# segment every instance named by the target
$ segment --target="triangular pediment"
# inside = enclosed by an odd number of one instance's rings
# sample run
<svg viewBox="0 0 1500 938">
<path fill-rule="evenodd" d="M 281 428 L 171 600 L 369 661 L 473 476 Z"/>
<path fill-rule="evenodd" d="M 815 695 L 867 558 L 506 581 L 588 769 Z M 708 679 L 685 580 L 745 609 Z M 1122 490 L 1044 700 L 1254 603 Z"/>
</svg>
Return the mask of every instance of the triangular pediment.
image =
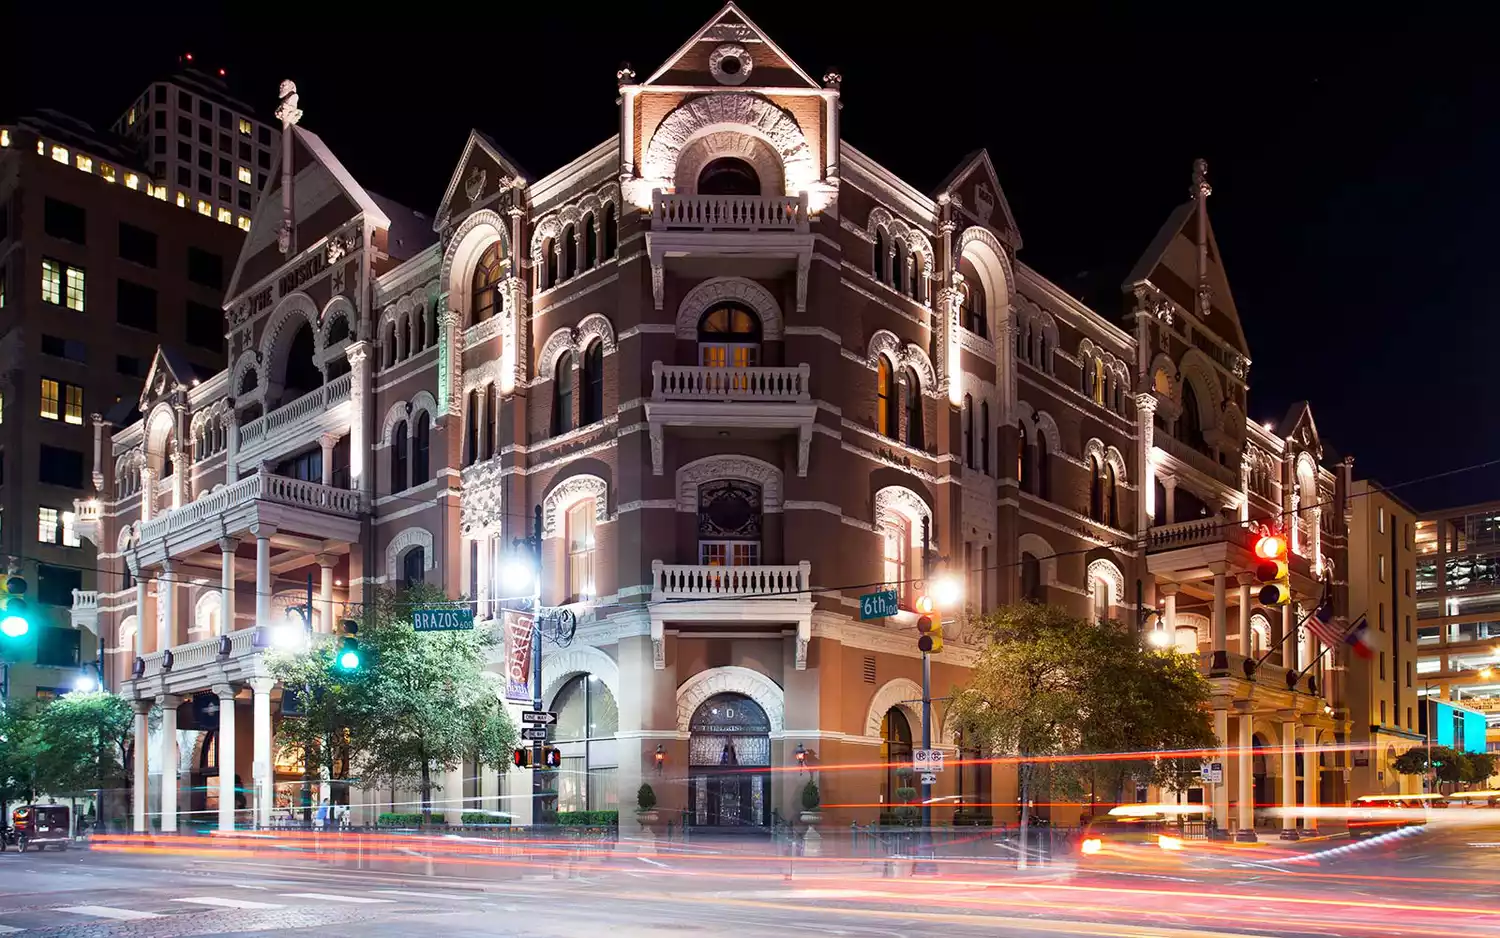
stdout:
<svg viewBox="0 0 1500 938">
<path fill-rule="evenodd" d="M 178 387 L 190 388 L 199 377 L 197 370 L 182 354 L 165 346 L 158 346 L 144 381 L 139 403 L 140 412 L 145 413 L 156 402 L 167 397 Z"/>
<path fill-rule="evenodd" d="M 1197 315 L 1198 253 L 1198 214 L 1196 202 L 1190 201 L 1178 206 L 1167 219 L 1121 286 L 1127 293 L 1146 281 L 1193 316 L 1196 328 L 1206 329 L 1248 358 L 1249 350 L 1211 223 L 1204 211 L 1207 264 L 1206 274 L 1210 295 L 1208 315 L 1200 320 Z"/>
<path fill-rule="evenodd" d="M 937 188 L 935 196 L 957 197 L 957 213 L 972 223 L 988 227 L 1001 241 L 1015 250 L 1021 247 L 1021 238 L 1012 213 L 987 150 L 982 148 L 968 155 Z"/>
<path fill-rule="evenodd" d="M 1309 402 L 1304 400 L 1293 403 L 1277 428 L 1278 435 L 1292 442 L 1296 447 L 1312 451 L 1321 461 L 1322 445 Z"/>
<path fill-rule="evenodd" d="M 732 1 L 727 4 L 649 77 L 641 84 L 679 86 L 726 86 L 819 88 L 819 84 L 788 55 Z M 723 61 L 723 56 L 716 57 L 716 50 L 733 46 L 741 47 L 748 57 L 748 63 L 736 63 L 735 75 L 740 74 L 738 69 L 748 67 L 748 72 L 738 81 L 721 77 L 728 70 L 714 67 Z"/>
<path fill-rule="evenodd" d="M 453 219 L 461 216 L 472 208 L 485 202 L 512 182 L 518 181 L 524 184 L 527 178 L 523 170 L 491 139 L 477 130 L 472 130 L 440 202 L 433 230 L 440 230 Z"/>
<path fill-rule="evenodd" d="M 298 249 L 315 243 L 362 214 L 375 228 L 388 229 L 392 222 L 367 191 L 354 178 L 317 135 L 298 126 L 292 126 L 293 213 Z M 276 150 L 266 187 L 262 190 L 225 296 L 230 306 L 240 293 L 276 270 L 294 256 L 280 253 L 277 236 L 282 226 L 282 149 Z"/>
</svg>

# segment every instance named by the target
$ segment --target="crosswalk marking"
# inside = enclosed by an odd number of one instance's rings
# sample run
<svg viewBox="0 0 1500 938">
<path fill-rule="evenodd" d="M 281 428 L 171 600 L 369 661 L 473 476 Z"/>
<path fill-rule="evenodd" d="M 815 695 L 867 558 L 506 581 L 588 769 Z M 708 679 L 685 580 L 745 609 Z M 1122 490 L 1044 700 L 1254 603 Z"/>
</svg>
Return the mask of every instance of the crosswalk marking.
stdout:
<svg viewBox="0 0 1500 938">
<path fill-rule="evenodd" d="M 239 909 L 256 910 L 263 910 L 284 908 L 282 904 L 269 903 L 249 900 L 204 896 L 206 897 L 197 897 L 175 898 L 173 902 L 190 903 Z"/>
<path fill-rule="evenodd" d="M 481 898 L 483 894 L 468 895 L 434 892 L 424 892 L 393 889 L 377 889 L 370 892 L 383 895 L 390 895 L 428 899 L 467 900 Z"/>
<path fill-rule="evenodd" d="M 160 917 L 158 913 L 146 912 L 102 906 L 84 905 L 83 906 L 65 907 L 54 909 L 56 911 L 117 920 L 133 920 Z"/>
<path fill-rule="evenodd" d="M 24 929 L 12 926 L 0 924 L 0 935 L 17 933 L 23 931 Z"/>
<path fill-rule="evenodd" d="M 287 897 L 322 900 L 326 901 L 362 904 L 385 903 L 396 902 L 392 899 L 361 897 L 357 896 L 319 893 L 289 893 L 280 895 Z"/>
</svg>

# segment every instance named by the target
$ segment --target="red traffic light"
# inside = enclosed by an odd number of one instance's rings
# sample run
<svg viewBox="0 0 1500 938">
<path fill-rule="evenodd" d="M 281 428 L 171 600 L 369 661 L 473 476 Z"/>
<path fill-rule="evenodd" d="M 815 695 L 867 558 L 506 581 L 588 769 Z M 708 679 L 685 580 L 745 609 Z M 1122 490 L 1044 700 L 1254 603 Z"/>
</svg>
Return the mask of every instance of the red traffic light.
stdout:
<svg viewBox="0 0 1500 938">
<path fill-rule="evenodd" d="M 1255 552 L 1257 556 L 1265 560 L 1281 560 L 1287 557 L 1287 543 L 1285 538 L 1279 535 L 1269 534 L 1260 537 L 1255 546 Z"/>
<path fill-rule="evenodd" d="M 517 748 L 513 750 L 513 758 L 512 756 L 513 765 L 519 768 L 527 768 L 530 764 L 530 750 L 525 748 Z"/>
</svg>

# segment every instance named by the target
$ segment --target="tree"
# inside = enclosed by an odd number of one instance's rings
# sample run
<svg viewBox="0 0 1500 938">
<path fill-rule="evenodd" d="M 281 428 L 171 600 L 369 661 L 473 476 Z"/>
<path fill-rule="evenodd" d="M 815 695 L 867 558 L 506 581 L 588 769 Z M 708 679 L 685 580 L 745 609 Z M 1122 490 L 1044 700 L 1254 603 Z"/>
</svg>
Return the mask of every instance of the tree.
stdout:
<svg viewBox="0 0 1500 938">
<path fill-rule="evenodd" d="M 275 676 L 300 694 L 306 716 L 283 720 L 277 739 L 303 756 L 307 766 L 319 765 L 335 778 L 350 770 L 366 784 L 413 788 L 421 793 L 424 820 L 430 820 L 434 773 L 444 773 L 472 757 L 478 764 L 506 765 L 518 735 L 507 714 L 497 676 L 485 671 L 486 653 L 496 645 L 496 637 L 488 630 L 418 633 L 411 628 L 411 609 L 445 602 L 442 592 L 422 585 L 400 594 L 379 590 L 358 622 L 363 666 L 351 675 L 334 669 L 335 647 L 326 644 L 299 655 L 277 657 L 271 665 Z"/>
<path fill-rule="evenodd" d="M 53 795 L 75 799 L 88 796 L 91 791 L 104 792 L 126 787 L 128 781 L 124 766 L 133 727 L 133 707 L 124 697 L 104 691 L 88 693 L 71 692 L 41 707 L 33 722 L 38 787 Z M 100 803 L 95 806 L 102 820 L 104 805 Z"/>
<path fill-rule="evenodd" d="M 1074 796 L 1102 785 L 1117 801 L 1128 777 L 1177 790 L 1194 784 L 1203 749 L 1217 746 L 1208 711 L 1210 688 L 1190 657 L 1144 648 L 1131 631 L 1115 623 L 1094 624 L 1053 606 L 1025 603 L 997 610 L 973 623 L 987 641 L 967 686 L 955 692 L 952 712 L 968 738 L 993 751 L 1018 754 L 1023 804 L 1030 801 L 1039 759 L 1049 764 L 1043 784 Z M 1084 756 L 1112 754 L 1163 753 L 1133 758 L 1093 760 Z M 1182 758 L 1166 755 L 1174 751 L 1188 751 Z"/>
<path fill-rule="evenodd" d="M 33 703 L 11 700 L 0 700 L 0 812 L 4 811 L 12 803 L 28 803 L 33 801 L 40 790 L 37 778 L 37 763 L 35 722 L 37 706 Z M 8 813 L 0 813 L 0 825 L 8 824 Z"/>
<path fill-rule="evenodd" d="M 1431 746 L 1431 766 L 1429 770 L 1428 751 L 1425 746 L 1415 746 L 1401 754 L 1392 763 L 1393 770 L 1401 774 L 1427 776 L 1431 770 L 1438 782 L 1454 785 L 1484 783 L 1495 773 L 1495 754 L 1466 752 L 1447 746 Z"/>
</svg>

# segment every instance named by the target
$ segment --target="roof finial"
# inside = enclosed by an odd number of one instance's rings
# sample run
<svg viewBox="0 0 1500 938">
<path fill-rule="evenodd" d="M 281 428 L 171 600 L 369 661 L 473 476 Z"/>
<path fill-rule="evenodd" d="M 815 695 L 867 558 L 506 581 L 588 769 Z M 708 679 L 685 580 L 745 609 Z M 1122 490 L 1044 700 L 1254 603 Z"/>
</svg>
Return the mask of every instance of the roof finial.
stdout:
<svg viewBox="0 0 1500 938">
<path fill-rule="evenodd" d="M 1190 195 L 1196 200 L 1200 201 L 1212 194 L 1212 188 L 1208 182 L 1208 165 L 1206 159 L 1199 158 L 1194 161 L 1193 167 L 1192 184 L 1190 188 Z"/>
<path fill-rule="evenodd" d="M 280 102 L 274 115 L 286 125 L 295 125 L 299 123 L 303 113 L 298 106 L 299 102 L 299 97 L 295 83 L 290 80 L 282 80 L 279 87 L 279 96 Z"/>
<path fill-rule="evenodd" d="M 1197 282 L 1197 314 L 1205 320 L 1209 315 L 1212 293 L 1208 277 L 1207 227 L 1206 198 L 1213 193 L 1208 180 L 1208 167 L 1205 159 L 1199 158 L 1194 161 L 1192 182 L 1190 193 L 1195 203 L 1196 212 Z"/>
<path fill-rule="evenodd" d="M 279 87 L 280 102 L 274 114 L 282 123 L 281 191 L 283 208 L 281 225 L 277 233 L 278 250 L 284 255 L 290 255 L 296 251 L 294 215 L 292 149 L 293 128 L 301 119 L 303 112 L 298 106 L 299 97 L 295 83 L 290 80 L 282 80 Z"/>
</svg>

